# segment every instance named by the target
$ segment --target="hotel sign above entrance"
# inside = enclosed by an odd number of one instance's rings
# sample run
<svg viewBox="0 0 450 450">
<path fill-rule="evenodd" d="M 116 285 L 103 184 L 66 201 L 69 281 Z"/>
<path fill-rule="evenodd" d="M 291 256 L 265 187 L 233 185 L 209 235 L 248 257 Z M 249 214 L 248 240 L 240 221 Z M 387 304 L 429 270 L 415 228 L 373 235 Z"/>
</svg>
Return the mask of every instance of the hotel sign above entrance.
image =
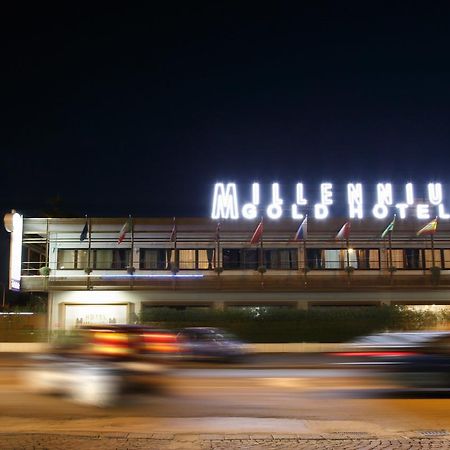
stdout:
<svg viewBox="0 0 450 450">
<path fill-rule="evenodd" d="M 282 192 L 279 183 L 272 183 L 267 191 L 266 199 L 262 199 L 261 183 L 254 183 L 246 191 L 245 202 L 241 203 L 237 185 L 233 183 L 215 183 L 211 215 L 212 219 L 255 219 L 262 215 L 274 220 L 289 217 L 295 220 L 303 219 L 306 214 L 320 220 L 326 219 L 332 212 L 337 195 L 332 183 L 324 182 L 314 188 L 298 183 L 288 192 Z M 418 188 L 411 182 L 397 187 L 390 183 L 379 183 L 370 190 L 360 183 L 349 183 L 345 186 L 343 194 L 339 189 L 339 198 L 343 197 L 346 204 L 348 219 L 362 219 L 367 216 L 379 219 L 385 219 L 393 214 L 402 219 L 413 217 L 420 219 L 428 219 L 436 217 L 449 220 L 450 216 L 444 204 L 444 191 L 441 183 L 429 183 Z"/>
</svg>

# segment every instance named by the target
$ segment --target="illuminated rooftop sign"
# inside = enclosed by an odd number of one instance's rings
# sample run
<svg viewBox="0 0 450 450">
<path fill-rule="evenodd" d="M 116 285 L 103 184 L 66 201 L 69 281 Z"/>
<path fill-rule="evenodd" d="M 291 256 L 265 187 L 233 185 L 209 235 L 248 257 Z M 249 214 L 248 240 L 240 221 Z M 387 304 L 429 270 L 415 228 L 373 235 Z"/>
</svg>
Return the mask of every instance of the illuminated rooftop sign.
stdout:
<svg viewBox="0 0 450 450">
<path fill-rule="evenodd" d="M 266 194 L 267 198 L 263 198 L 260 183 L 253 183 L 249 188 L 245 189 L 244 202 L 240 201 L 240 194 L 236 183 L 215 183 L 211 215 L 212 219 L 238 219 L 242 218 L 250 220 L 263 216 L 276 220 L 285 217 L 290 217 L 295 220 L 301 220 L 307 214 L 319 220 L 326 219 L 332 212 L 337 195 L 332 183 L 324 182 L 315 187 L 306 186 L 302 183 L 298 183 L 286 192 L 282 192 L 279 183 L 272 183 Z M 367 216 L 379 219 L 385 219 L 396 213 L 401 220 L 411 216 L 420 219 L 429 219 L 437 216 L 442 219 L 449 219 L 450 215 L 444 204 L 444 190 L 441 183 L 429 183 L 418 188 L 412 183 L 394 187 L 392 183 L 378 183 L 370 189 L 359 183 L 349 183 L 345 186 L 344 193 L 340 192 L 339 202 L 345 202 L 348 219 L 362 219 Z"/>
</svg>

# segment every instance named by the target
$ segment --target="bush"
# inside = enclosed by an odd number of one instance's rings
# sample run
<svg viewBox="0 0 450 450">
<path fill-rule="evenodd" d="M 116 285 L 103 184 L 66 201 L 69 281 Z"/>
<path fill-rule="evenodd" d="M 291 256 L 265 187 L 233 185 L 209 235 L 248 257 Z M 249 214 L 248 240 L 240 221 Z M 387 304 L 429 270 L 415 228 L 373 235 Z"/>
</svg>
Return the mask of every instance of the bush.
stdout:
<svg viewBox="0 0 450 450">
<path fill-rule="evenodd" d="M 383 306 L 381 307 L 320 307 L 307 310 L 297 310 L 289 308 L 275 307 L 260 307 L 230 308 L 223 311 L 217 310 L 188 308 L 180 310 L 172 308 L 154 308 L 141 312 L 140 322 L 168 328 L 179 328 L 191 326 L 212 326 L 226 329 L 248 342 L 340 342 L 352 339 L 358 336 L 376 332 L 426 329 L 450 320 L 450 312 L 414 311 L 402 306 Z"/>
</svg>

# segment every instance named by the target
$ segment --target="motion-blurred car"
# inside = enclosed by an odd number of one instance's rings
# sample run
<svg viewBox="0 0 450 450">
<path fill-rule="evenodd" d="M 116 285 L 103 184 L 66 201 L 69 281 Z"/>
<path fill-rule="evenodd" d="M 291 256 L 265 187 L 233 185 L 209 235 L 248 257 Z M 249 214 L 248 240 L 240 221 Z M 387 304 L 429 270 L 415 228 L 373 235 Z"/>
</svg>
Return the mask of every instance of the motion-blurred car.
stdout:
<svg viewBox="0 0 450 450">
<path fill-rule="evenodd" d="M 431 389 L 437 388 L 442 389 L 450 389 L 450 332 L 399 332 L 395 333 L 381 333 L 362 337 L 350 343 L 348 351 L 333 354 L 341 359 L 341 364 L 357 365 L 380 369 L 393 380 L 404 387 Z"/>
<path fill-rule="evenodd" d="M 249 353 L 246 345 L 230 334 L 221 329 L 210 327 L 191 327 L 182 329 L 178 334 L 178 338 L 181 354 L 184 358 L 194 360 L 238 361 L 244 358 Z"/>
<path fill-rule="evenodd" d="M 168 363 L 170 356 L 179 353 L 176 334 L 169 331 L 134 325 L 84 326 L 75 332 L 70 340 L 62 343 L 55 344 L 49 353 L 33 357 L 25 373 L 25 379 L 30 390 L 40 393 L 57 393 L 65 395 L 76 402 L 98 406 L 106 406 L 113 405 L 124 391 L 132 387 L 145 387 L 149 385 L 155 386 L 161 383 L 167 375 L 170 367 Z"/>
</svg>

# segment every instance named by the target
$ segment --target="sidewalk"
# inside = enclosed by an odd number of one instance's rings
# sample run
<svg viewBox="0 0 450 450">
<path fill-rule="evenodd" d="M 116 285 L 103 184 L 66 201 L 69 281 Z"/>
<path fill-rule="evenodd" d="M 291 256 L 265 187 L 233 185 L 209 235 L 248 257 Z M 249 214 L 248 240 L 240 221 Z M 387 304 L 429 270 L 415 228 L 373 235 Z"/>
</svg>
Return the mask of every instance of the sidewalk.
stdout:
<svg viewBox="0 0 450 450">
<path fill-rule="evenodd" d="M 44 450 L 108 450 L 112 449 L 123 450 L 226 450 L 249 449 L 303 449 L 307 450 L 344 448 L 348 450 L 375 449 L 390 449 L 394 450 L 411 449 L 450 449 L 450 435 L 437 432 L 435 436 L 426 436 L 422 433 L 413 433 L 409 436 L 386 438 L 379 439 L 366 433 L 333 433 L 326 435 L 270 434 L 229 434 L 223 435 L 203 434 L 129 433 L 103 433 L 79 432 L 67 434 L 57 433 L 52 434 L 46 433 L 0 433 L 0 449 L 5 450 L 34 450 L 38 448 Z"/>
</svg>

